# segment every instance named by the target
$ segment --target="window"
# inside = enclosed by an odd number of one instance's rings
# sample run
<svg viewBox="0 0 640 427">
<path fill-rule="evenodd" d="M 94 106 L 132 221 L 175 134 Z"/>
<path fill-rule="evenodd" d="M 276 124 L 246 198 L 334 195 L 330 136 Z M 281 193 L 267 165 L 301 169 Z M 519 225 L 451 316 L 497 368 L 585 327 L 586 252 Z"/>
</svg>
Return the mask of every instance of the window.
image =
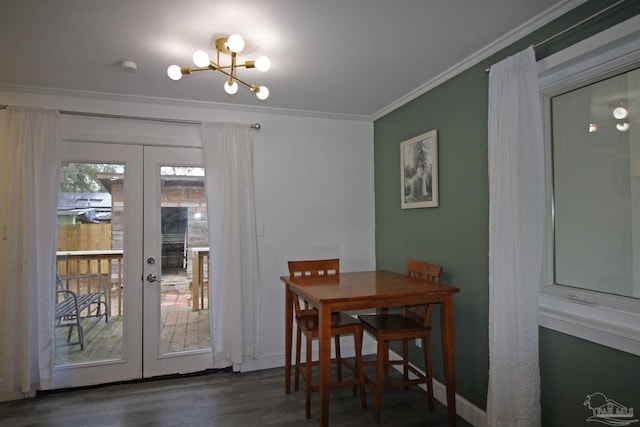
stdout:
<svg viewBox="0 0 640 427">
<path fill-rule="evenodd" d="M 640 15 L 539 62 L 539 78 L 546 118 L 548 191 L 551 209 L 547 263 L 547 282 L 543 284 L 540 297 L 540 325 L 635 354 L 640 355 L 640 113 L 640 49 Z"/>
<path fill-rule="evenodd" d="M 554 214 L 554 260 L 555 284 L 607 293 L 625 297 L 640 297 L 640 133 L 637 128 L 640 124 L 637 104 L 640 93 L 640 70 L 636 69 L 550 98 L 550 119 Z"/>
</svg>

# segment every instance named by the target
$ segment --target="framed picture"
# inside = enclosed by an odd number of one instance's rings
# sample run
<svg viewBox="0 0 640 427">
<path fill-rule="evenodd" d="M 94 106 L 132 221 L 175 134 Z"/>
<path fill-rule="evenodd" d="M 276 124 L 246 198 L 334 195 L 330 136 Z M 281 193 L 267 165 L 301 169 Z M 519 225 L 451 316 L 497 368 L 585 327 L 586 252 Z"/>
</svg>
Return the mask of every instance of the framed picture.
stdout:
<svg viewBox="0 0 640 427">
<path fill-rule="evenodd" d="M 438 207 L 438 166 L 437 143 L 437 130 L 432 130 L 401 143 L 401 205 L 402 209 Z"/>
</svg>

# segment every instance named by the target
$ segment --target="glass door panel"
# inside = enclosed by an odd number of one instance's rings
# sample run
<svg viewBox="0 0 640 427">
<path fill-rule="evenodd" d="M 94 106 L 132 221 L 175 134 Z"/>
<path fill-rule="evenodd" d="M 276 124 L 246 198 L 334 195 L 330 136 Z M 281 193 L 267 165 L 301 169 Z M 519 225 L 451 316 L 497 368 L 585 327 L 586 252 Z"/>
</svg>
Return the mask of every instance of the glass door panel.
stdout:
<svg viewBox="0 0 640 427">
<path fill-rule="evenodd" d="M 146 262 L 145 266 L 144 305 L 144 377 L 202 370 L 212 368 L 211 343 L 208 303 L 208 231 L 204 173 L 201 163 L 201 149 L 182 149 L 145 147 L 145 228 L 144 251 Z"/>
<path fill-rule="evenodd" d="M 86 163 L 62 162 L 57 214 L 57 245 L 56 249 L 57 267 L 55 333 L 55 365 L 108 360 L 122 360 L 124 356 L 123 326 L 124 206 L 124 164 L 112 163 Z"/>
<path fill-rule="evenodd" d="M 200 167 L 160 166 L 160 181 L 161 250 L 162 264 L 161 301 L 161 341 L 160 350 L 161 354 L 211 348 L 208 308 L 206 267 L 203 274 L 193 274 L 194 256 L 198 269 L 200 253 L 208 248 L 208 230 L 206 204 L 204 189 L 204 169 Z"/>
<path fill-rule="evenodd" d="M 57 219 L 57 274 L 60 279 L 56 290 L 53 388 L 67 388 L 140 378 L 142 374 L 142 341 L 141 336 L 142 278 L 142 174 L 143 152 L 141 147 L 123 145 L 70 142 L 63 142 L 60 149 L 61 163 Z M 73 308 L 78 301 L 79 311 Z"/>
</svg>

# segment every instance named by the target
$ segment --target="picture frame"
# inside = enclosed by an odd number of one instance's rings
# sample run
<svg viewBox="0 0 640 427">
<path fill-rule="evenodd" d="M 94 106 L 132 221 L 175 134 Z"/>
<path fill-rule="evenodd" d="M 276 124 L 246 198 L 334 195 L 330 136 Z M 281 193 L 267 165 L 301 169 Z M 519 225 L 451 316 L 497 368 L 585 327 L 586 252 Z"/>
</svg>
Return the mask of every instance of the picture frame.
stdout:
<svg viewBox="0 0 640 427">
<path fill-rule="evenodd" d="M 401 208 L 406 209 L 439 207 L 438 176 L 438 151 L 437 130 L 432 130 L 402 142 L 400 146 L 400 155 L 401 163 L 400 167 L 401 185 Z"/>
</svg>

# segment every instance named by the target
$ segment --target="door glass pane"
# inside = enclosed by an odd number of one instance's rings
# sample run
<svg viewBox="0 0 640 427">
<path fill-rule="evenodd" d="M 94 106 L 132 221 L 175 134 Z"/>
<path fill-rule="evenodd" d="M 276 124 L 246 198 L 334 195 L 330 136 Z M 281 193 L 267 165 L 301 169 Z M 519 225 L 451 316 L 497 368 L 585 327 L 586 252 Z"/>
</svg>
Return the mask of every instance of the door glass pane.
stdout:
<svg viewBox="0 0 640 427">
<path fill-rule="evenodd" d="M 209 249 L 207 211 L 204 182 L 204 169 L 197 167 L 173 166 L 161 166 L 160 171 L 161 193 L 161 243 L 162 275 L 160 299 L 161 313 L 160 354 L 211 348 L 208 302 L 208 259 Z"/>
<path fill-rule="evenodd" d="M 63 162 L 61 168 L 60 190 L 58 198 L 57 219 L 57 270 L 55 324 L 55 365 L 123 359 L 123 266 L 124 212 L 124 164 L 77 163 Z"/>
</svg>

